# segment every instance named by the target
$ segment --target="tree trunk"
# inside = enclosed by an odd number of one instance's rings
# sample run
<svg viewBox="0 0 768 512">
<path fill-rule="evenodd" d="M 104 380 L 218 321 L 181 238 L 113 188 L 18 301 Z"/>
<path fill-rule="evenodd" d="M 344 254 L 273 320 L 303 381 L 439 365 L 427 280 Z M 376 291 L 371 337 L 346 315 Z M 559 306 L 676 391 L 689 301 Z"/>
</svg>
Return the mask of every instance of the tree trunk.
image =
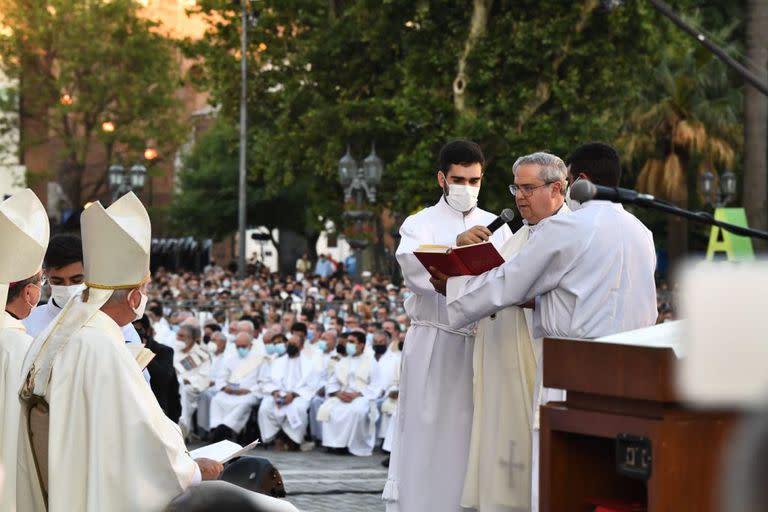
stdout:
<svg viewBox="0 0 768 512">
<path fill-rule="evenodd" d="M 668 273 L 673 276 L 678 265 L 686 259 L 689 249 L 689 223 L 687 219 L 672 215 L 667 215 L 667 239 L 668 261 Z M 677 206 L 684 209 L 688 209 L 689 203 L 689 197 L 687 192 L 689 189 L 689 174 L 690 156 L 689 152 L 677 150 L 676 153 L 680 161 L 680 165 L 685 177 L 685 181 L 681 185 L 683 192 L 682 197 L 672 202 Z"/>
<path fill-rule="evenodd" d="M 458 62 L 457 73 L 453 83 L 454 105 L 458 112 L 464 112 L 466 109 L 466 91 L 468 79 L 466 68 L 466 62 L 468 57 L 479 38 L 483 36 L 487 30 L 488 18 L 494 0 L 473 0 L 473 11 L 470 23 L 470 30 L 464 48 Z"/>
<path fill-rule="evenodd" d="M 752 86 L 745 83 L 745 165 L 743 185 L 743 201 L 750 227 L 765 230 L 768 223 L 768 111 L 768 98 Z M 764 82 L 768 81 L 768 73 L 765 68 L 768 63 L 768 3 L 764 0 L 750 0 L 747 24 L 747 64 L 753 73 Z M 761 241 L 752 241 L 760 251 L 766 250 L 766 244 Z"/>
</svg>

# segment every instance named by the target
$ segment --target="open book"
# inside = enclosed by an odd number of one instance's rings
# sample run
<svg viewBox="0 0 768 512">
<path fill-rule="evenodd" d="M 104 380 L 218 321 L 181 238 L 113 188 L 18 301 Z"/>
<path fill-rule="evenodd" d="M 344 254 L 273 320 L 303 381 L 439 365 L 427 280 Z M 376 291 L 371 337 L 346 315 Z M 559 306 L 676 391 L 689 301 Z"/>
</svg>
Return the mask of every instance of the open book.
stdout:
<svg viewBox="0 0 768 512">
<path fill-rule="evenodd" d="M 254 448 L 260 443 L 258 439 L 244 447 L 232 441 L 225 440 L 202 447 L 191 451 L 190 455 L 193 459 L 202 458 L 206 458 L 218 461 L 222 464 L 230 460 L 245 454 Z"/>
<path fill-rule="evenodd" d="M 439 245 L 421 245 L 413 253 L 426 268 L 432 267 L 449 276 L 479 275 L 504 263 L 504 259 L 490 241 L 458 247 L 451 247 Z"/>
<path fill-rule="evenodd" d="M 156 355 L 156 354 L 139 343 L 130 343 L 125 345 L 137 362 L 141 370 L 143 371 Z"/>
</svg>

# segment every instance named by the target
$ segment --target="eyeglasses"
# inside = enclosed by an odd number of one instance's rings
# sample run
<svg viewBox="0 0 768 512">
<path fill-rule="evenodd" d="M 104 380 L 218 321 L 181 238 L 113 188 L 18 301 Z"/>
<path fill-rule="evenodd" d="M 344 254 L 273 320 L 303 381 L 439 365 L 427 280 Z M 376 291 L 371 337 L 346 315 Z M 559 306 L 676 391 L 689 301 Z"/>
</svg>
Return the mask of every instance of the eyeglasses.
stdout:
<svg viewBox="0 0 768 512">
<path fill-rule="evenodd" d="M 527 184 L 521 185 L 513 184 L 509 185 L 509 190 L 512 195 L 515 196 L 520 192 L 526 196 L 530 196 L 535 190 L 549 185 L 557 181 L 548 181 L 541 185 L 535 186 Z"/>
</svg>

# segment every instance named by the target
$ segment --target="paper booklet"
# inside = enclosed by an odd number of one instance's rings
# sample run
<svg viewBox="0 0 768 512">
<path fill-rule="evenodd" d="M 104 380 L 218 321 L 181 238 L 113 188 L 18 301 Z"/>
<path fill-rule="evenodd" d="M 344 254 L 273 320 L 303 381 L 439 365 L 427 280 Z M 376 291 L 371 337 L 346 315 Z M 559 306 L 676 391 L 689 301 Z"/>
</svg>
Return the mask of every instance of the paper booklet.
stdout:
<svg viewBox="0 0 768 512">
<path fill-rule="evenodd" d="M 130 343 L 125 345 L 128 349 L 131 354 L 137 362 L 141 370 L 143 371 L 156 355 L 156 354 L 139 343 Z"/>
<path fill-rule="evenodd" d="M 191 451 L 190 455 L 193 459 L 204 458 L 215 460 L 223 464 L 250 451 L 260 443 L 258 439 L 244 447 L 232 441 L 225 440 L 202 447 Z"/>
<path fill-rule="evenodd" d="M 434 267 L 448 276 L 479 275 L 501 265 L 505 261 L 491 242 L 483 242 L 459 247 L 452 247 L 440 245 L 420 245 L 414 253 L 425 268 Z"/>
<path fill-rule="evenodd" d="M 176 362 L 174 366 L 177 372 L 177 374 L 182 375 L 189 371 L 193 370 L 202 364 L 206 360 L 198 351 L 194 350 L 186 356 Z"/>
</svg>

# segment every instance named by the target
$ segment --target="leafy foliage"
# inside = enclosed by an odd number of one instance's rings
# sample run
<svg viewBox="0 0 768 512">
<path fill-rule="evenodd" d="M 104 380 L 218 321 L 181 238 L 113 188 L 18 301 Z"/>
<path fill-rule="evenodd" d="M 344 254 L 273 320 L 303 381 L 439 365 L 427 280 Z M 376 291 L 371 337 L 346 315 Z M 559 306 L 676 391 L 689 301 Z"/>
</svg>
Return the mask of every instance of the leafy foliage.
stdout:
<svg viewBox="0 0 768 512">
<path fill-rule="evenodd" d="M 555 0 L 474 0 L 493 7 L 467 59 L 466 109 L 455 108 L 452 86 L 472 21 L 472 2 L 453 0 L 262 0 L 258 24 L 250 30 L 248 93 L 250 177 L 264 182 L 264 196 L 300 197 L 305 205 L 307 226 L 316 230 L 318 218 L 340 220 L 342 195 L 336 176 L 337 163 L 348 142 L 359 160 L 373 141 L 386 166 L 379 196 L 383 205 L 405 213 L 437 200 L 435 157 L 441 145 L 451 138 L 464 137 L 481 142 L 488 159 L 481 202 L 495 211 L 513 202 L 505 186 L 512 178 L 509 171 L 518 155 L 546 149 L 564 157 L 574 146 L 593 139 L 615 143 L 625 120 L 639 103 L 636 91 L 645 90 L 672 28 L 662 23 L 659 15 L 643 2 L 630 2 L 614 12 L 604 11 L 597 0 L 566 2 Z M 199 1 L 200 10 L 211 16 L 211 27 L 202 41 L 187 44 L 188 55 L 202 58 L 203 72 L 197 76 L 200 86 L 211 90 L 213 101 L 221 106 L 220 116 L 237 121 L 240 11 L 225 0 Z M 255 222 L 269 213 L 262 208 L 255 213 Z"/>
<path fill-rule="evenodd" d="M 42 128 L 34 132 L 38 139 L 27 136 L 24 144 L 33 145 L 55 141 L 61 148 L 57 174 L 74 205 L 79 205 L 81 196 L 96 194 L 104 181 L 94 183 L 89 192 L 82 190 L 82 180 L 95 148 L 103 150 L 108 161 L 136 161 L 148 143 L 161 148 L 172 147 L 183 134 L 179 116 L 179 104 L 174 95 L 179 83 L 178 68 L 172 43 L 159 34 L 155 23 L 138 16 L 138 3 L 132 0 L 93 1 L 87 0 L 0 0 L 2 23 L 7 29 L 0 38 L 1 65 L 8 76 L 20 78 L 21 107 L 25 119 L 34 121 Z M 104 121 L 113 122 L 114 132 L 102 131 Z"/>
</svg>

